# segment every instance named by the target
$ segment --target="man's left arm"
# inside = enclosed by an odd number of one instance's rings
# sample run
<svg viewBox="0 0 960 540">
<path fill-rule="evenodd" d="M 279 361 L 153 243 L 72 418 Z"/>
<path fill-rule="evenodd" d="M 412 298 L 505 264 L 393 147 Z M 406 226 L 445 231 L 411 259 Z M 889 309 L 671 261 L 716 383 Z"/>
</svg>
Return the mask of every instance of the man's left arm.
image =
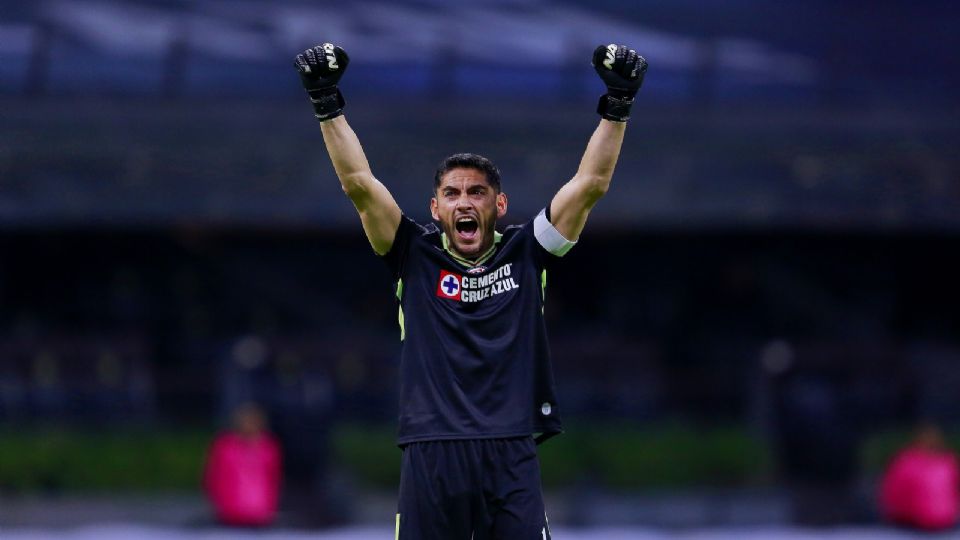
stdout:
<svg viewBox="0 0 960 540">
<path fill-rule="evenodd" d="M 626 124 L 634 98 L 642 83 L 647 67 L 645 59 L 623 45 L 598 46 L 593 57 L 594 68 L 606 85 L 608 92 L 600 98 L 597 112 L 603 117 L 589 141 L 577 172 L 556 194 L 550 204 L 549 219 L 554 228 L 569 242 L 576 242 L 583 229 L 590 211 L 608 189 L 617 162 L 624 136 Z"/>
</svg>

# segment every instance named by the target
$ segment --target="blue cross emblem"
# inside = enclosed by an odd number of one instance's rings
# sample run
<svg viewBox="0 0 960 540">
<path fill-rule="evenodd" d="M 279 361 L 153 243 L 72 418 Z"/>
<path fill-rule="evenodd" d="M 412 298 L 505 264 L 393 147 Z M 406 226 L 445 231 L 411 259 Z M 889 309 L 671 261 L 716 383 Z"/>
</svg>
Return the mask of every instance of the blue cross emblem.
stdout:
<svg viewBox="0 0 960 540">
<path fill-rule="evenodd" d="M 446 294 L 450 296 L 454 295 L 457 290 L 459 289 L 459 285 L 455 277 L 449 274 L 446 279 L 441 284 L 442 288 L 446 289 Z"/>
</svg>

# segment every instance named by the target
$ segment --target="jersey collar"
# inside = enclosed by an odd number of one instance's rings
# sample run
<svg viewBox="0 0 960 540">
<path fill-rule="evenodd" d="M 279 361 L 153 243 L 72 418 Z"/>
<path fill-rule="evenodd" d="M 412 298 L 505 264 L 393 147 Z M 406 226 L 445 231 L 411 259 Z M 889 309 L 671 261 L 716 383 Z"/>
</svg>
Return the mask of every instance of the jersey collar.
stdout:
<svg viewBox="0 0 960 540">
<path fill-rule="evenodd" d="M 491 258 L 495 252 L 497 247 L 501 240 L 502 234 L 494 230 L 494 242 L 489 249 L 475 260 L 471 261 L 457 254 L 449 248 L 449 241 L 445 233 L 441 232 L 441 237 L 443 249 L 458 263 L 468 268 L 479 266 Z"/>
</svg>

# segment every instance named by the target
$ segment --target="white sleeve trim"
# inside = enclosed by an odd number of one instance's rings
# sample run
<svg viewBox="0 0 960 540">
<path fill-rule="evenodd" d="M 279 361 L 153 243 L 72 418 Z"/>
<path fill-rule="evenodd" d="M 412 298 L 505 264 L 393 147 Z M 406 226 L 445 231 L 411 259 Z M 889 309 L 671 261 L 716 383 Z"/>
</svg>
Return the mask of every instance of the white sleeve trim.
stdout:
<svg viewBox="0 0 960 540">
<path fill-rule="evenodd" d="M 555 256 L 561 257 L 567 253 L 577 242 L 567 240 L 548 220 L 544 209 L 538 214 L 534 220 L 534 234 L 537 240 L 544 249 Z"/>
</svg>

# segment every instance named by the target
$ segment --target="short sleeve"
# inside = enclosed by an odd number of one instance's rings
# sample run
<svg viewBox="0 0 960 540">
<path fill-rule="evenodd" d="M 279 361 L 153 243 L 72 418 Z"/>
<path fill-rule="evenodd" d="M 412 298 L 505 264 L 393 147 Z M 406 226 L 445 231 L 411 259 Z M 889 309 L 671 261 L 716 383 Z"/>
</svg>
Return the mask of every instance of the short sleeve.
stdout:
<svg viewBox="0 0 960 540">
<path fill-rule="evenodd" d="M 391 249 L 381 257 L 388 266 L 394 279 L 399 279 L 402 274 L 403 266 L 406 260 L 412 240 L 418 233 L 420 229 L 419 225 L 404 214 L 401 218 Z"/>
</svg>

